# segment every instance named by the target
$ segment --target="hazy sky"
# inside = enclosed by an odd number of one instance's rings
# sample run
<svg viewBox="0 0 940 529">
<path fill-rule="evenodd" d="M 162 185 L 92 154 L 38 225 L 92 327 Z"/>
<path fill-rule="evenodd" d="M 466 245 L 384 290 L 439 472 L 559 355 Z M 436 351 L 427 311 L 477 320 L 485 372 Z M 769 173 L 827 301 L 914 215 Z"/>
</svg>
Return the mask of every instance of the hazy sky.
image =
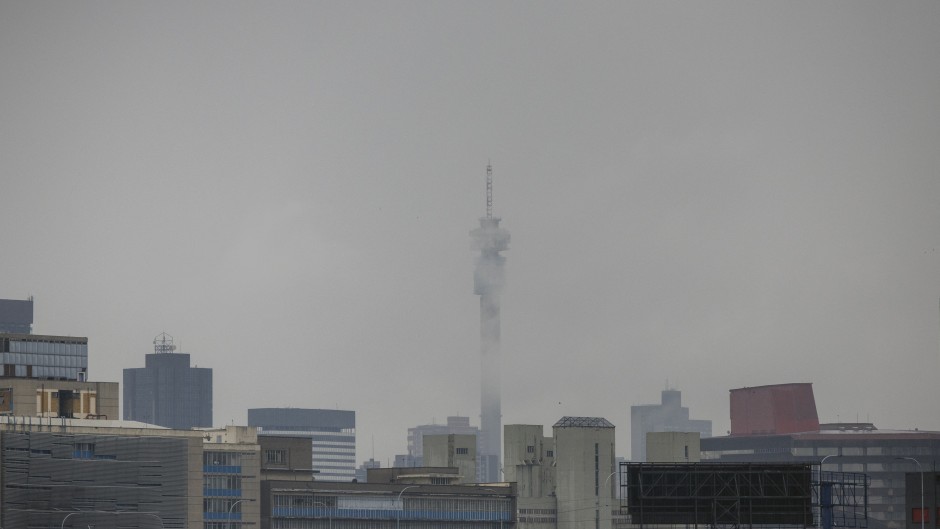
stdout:
<svg viewBox="0 0 940 529">
<path fill-rule="evenodd" d="M 36 333 L 88 336 L 91 380 L 120 381 L 123 368 L 141 367 L 157 333 L 168 331 L 200 367 L 214 368 L 215 422 L 245 424 L 248 407 L 289 406 L 356 410 L 360 461 L 374 455 L 384 463 L 406 448 L 406 428 L 461 413 L 479 424 L 479 318 L 469 234 L 484 213 L 484 168 L 491 159 L 495 173 L 495 212 L 512 235 L 503 303 L 503 423 L 551 424 L 564 415 L 604 416 L 617 426 L 618 454 L 629 455 L 629 406 L 657 402 L 666 382 L 680 389 L 694 419 L 712 419 L 716 435 L 729 430 L 728 389 L 767 384 L 812 381 L 822 421 L 871 421 L 881 428 L 938 429 L 940 345 L 940 2 L 919 2 L 181 2 L 1 2 L 0 17 L 0 298 L 36 297 Z"/>
</svg>

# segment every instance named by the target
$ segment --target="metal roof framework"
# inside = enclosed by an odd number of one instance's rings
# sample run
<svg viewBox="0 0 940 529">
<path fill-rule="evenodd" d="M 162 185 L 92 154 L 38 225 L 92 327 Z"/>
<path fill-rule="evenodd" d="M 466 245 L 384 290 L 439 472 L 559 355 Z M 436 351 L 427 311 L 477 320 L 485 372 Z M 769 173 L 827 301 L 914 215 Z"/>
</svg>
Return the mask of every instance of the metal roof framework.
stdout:
<svg viewBox="0 0 940 529">
<path fill-rule="evenodd" d="M 556 428 L 577 427 L 600 428 L 616 428 L 613 424 L 604 418 L 596 417 L 582 417 L 564 416 L 552 426 Z"/>
</svg>

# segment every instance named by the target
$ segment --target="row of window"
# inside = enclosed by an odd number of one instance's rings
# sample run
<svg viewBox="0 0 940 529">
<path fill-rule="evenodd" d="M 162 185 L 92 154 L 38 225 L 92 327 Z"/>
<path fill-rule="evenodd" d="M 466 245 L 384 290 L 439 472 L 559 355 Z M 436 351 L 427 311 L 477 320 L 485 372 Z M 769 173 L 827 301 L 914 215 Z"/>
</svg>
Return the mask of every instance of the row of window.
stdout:
<svg viewBox="0 0 940 529">
<path fill-rule="evenodd" d="M 316 449 L 347 449 L 355 446 L 355 439 L 351 437 L 348 441 L 344 442 L 327 443 L 323 442 L 312 442 L 312 446 Z"/>
<path fill-rule="evenodd" d="M 33 353 L 63 355 L 87 356 L 88 352 L 88 348 L 87 343 L 73 343 L 75 342 L 61 343 L 26 339 L 24 340 L 14 340 L 2 339 L 0 342 L 0 352 L 5 353 Z"/>
<path fill-rule="evenodd" d="M 38 365 L 61 367 L 87 367 L 88 363 L 87 356 L 49 354 L 29 353 L 20 353 L 6 352 L 0 354 L 0 363 L 7 364 L 18 364 L 40 366 Z"/>
<path fill-rule="evenodd" d="M 723 456 L 777 453 L 788 453 L 797 457 L 824 457 L 830 455 L 848 457 L 875 456 L 929 456 L 935 453 L 934 448 L 927 446 L 877 446 L 859 447 L 847 446 L 843 447 L 795 447 L 791 448 L 783 447 L 710 451 L 702 451 L 702 460 L 718 459 Z M 837 462 L 830 460 L 827 464 L 837 464 Z"/>
<path fill-rule="evenodd" d="M 355 454 L 355 445 L 349 445 L 348 447 L 338 448 L 322 448 L 318 446 L 314 446 L 312 450 L 312 454 L 330 454 L 351 455 Z"/>
<path fill-rule="evenodd" d="M 218 451 L 205 451 L 203 464 L 209 466 L 237 466 L 241 465 L 241 458 L 242 454 L 240 452 Z"/>
<path fill-rule="evenodd" d="M 274 518 L 271 522 L 271 529 L 322 529 L 329 526 L 327 520 L 317 519 L 292 519 Z M 343 519 L 342 524 L 343 529 L 403 529 L 409 526 L 406 520 L 400 523 L 390 520 L 386 521 L 378 520 L 355 520 Z M 466 529 L 467 522 L 435 521 L 433 525 L 434 529 Z M 497 529 L 501 526 L 494 521 L 491 527 Z M 476 523 L 474 527 L 480 527 Z M 420 527 L 428 527 L 426 524 Z"/>
<path fill-rule="evenodd" d="M 74 380 L 80 380 L 80 373 L 84 373 L 85 367 L 59 367 L 0 364 L 0 373 L 4 376 L 26 377 L 39 378 L 54 378 Z"/>
<path fill-rule="evenodd" d="M 204 488 L 211 489 L 242 489 L 242 476 L 234 475 L 208 475 L 204 477 Z"/>
</svg>

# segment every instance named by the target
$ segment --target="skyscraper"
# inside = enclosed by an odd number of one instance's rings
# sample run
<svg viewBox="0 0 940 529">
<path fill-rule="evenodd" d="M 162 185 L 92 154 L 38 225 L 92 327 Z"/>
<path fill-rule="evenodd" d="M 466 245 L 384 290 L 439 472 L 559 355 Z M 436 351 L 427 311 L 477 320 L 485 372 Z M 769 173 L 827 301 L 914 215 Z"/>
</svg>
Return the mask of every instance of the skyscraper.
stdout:
<svg viewBox="0 0 940 529">
<path fill-rule="evenodd" d="M 190 367 L 190 354 L 176 353 L 172 337 L 162 332 L 154 341 L 154 353 L 146 355 L 145 368 L 128 368 L 123 371 L 124 386 L 123 391 L 123 419 L 137 421 L 177 429 L 212 426 L 212 369 Z"/>
<path fill-rule="evenodd" d="M 476 264 L 474 276 L 474 293 L 480 297 L 481 367 L 481 443 L 480 462 L 481 471 L 488 482 L 500 481 L 499 471 L 500 467 L 501 439 L 501 366 L 500 343 L 500 298 L 504 280 L 503 266 L 506 259 L 499 253 L 508 249 L 510 236 L 508 231 L 499 227 L 500 218 L 492 216 L 492 167 L 488 164 L 486 170 L 486 216 L 480 219 L 480 227 L 472 231 L 473 248 L 480 251 Z"/>
</svg>

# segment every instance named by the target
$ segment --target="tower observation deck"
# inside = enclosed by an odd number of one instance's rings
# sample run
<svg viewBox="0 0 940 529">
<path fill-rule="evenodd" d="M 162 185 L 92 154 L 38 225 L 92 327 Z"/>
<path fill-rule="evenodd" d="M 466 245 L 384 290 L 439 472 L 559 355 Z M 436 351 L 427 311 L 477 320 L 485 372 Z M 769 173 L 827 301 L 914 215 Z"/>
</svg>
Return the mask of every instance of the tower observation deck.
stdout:
<svg viewBox="0 0 940 529">
<path fill-rule="evenodd" d="M 492 216 L 492 167 L 488 163 L 486 171 L 487 209 L 486 216 L 480 219 L 480 227 L 470 232 L 473 249 L 481 252 L 477 258 L 474 276 L 474 293 L 480 296 L 481 366 L 481 430 L 480 477 L 483 482 L 499 482 L 501 444 L 501 366 L 500 343 L 500 299 L 505 280 L 503 266 L 506 259 L 499 253 L 508 249 L 510 236 L 508 231 L 499 227 L 500 218 Z"/>
</svg>

